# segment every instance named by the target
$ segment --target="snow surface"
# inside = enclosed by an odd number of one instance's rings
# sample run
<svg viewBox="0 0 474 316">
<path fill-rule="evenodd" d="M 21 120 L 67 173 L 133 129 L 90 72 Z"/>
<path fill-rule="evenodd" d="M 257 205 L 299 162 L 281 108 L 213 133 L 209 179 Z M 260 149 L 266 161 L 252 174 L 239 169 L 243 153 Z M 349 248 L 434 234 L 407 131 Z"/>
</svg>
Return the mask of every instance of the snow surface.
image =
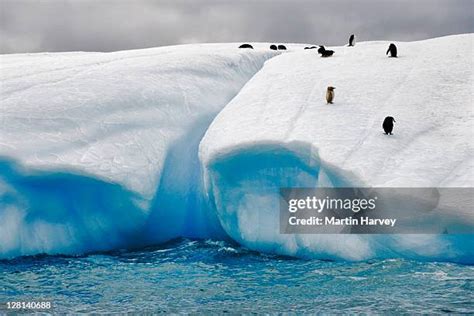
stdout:
<svg viewBox="0 0 474 316">
<path fill-rule="evenodd" d="M 230 238 L 252 249 L 304 257 L 357 260 L 392 257 L 473 262 L 472 235 L 363 236 L 359 235 L 279 235 L 278 187 L 292 186 L 473 187 L 473 171 L 472 44 L 474 36 L 470 34 L 399 44 L 399 59 L 384 56 L 388 42 L 360 42 L 354 47 L 335 47 L 335 57 L 323 59 L 313 50 L 303 50 L 304 45 L 288 44 L 289 50 L 283 54 L 269 50 L 266 43 L 253 44 L 256 50 L 238 49 L 236 44 L 189 45 L 110 53 L 71 53 L 4 55 L 0 56 L 0 258 L 41 253 L 78 253 L 154 244 L 180 236 L 204 238 Z M 474 226 L 472 207 L 460 213 L 447 215 L 450 223 Z M 382 134 L 381 123 L 388 114 L 397 119 L 393 136 Z M 324 95 L 328 84 L 336 87 L 335 105 L 325 105 Z"/>
</svg>

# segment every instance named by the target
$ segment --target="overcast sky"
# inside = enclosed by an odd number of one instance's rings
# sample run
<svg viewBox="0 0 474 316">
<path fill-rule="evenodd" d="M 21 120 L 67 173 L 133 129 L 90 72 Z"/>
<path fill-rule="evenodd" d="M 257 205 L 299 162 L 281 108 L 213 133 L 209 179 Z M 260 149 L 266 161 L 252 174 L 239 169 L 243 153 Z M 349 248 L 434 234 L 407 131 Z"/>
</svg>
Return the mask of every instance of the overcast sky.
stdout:
<svg viewBox="0 0 474 316">
<path fill-rule="evenodd" d="M 344 44 L 351 33 L 355 33 L 359 40 L 376 40 L 409 41 L 451 34 L 474 32 L 473 0 L 314 0 L 155 0 L 0 0 L 0 53 L 60 51 L 108 51 L 197 42 L 291 42 L 333 45 Z"/>
</svg>

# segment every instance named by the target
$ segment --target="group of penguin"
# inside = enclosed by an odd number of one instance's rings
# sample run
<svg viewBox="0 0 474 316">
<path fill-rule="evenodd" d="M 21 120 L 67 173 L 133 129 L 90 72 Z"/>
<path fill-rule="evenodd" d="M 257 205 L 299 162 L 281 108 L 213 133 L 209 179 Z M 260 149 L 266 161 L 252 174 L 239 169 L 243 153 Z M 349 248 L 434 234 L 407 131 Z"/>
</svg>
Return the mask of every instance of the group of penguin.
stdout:
<svg viewBox="0 0 474 316">
<path fill-rule="evenodd" d="M 285 45 L 280 44 L 278 45 L 272 44 L 271 46 L 270 44 L 270 49 L 273 50 L 285 50 L 287 49 Z M 246 48 L 253 49 L 253 46 L 250 44 L 243 44 L 238 47 L 240 48 Z"/>
<path fill-rule="evenodd" d="M 305 50 L 312 49 L 317 49 L 318 53 L 321 54 L 321 57 L 328 57 L 332 56 L 335 52 L 332 50 L 327 50 L 324 46 L 320 45 L 321 46 L 310 46 L 304 47 Z M 397 56 L 397 48 L 395 44 L 391 43 L 386 53 L 386 55 L 390 54 L 389 58 L 390 57 L 392 57 L 396 58 Z M 285 50 L 287 49 L 285 45 L 280 44 L 278 45 L 273 44 L 269 46 L 271 50 Z M 352 34 L 349 39 L 349 42 L 348 46 L 351 47 L 355 46 L 355 36 L 356 35 Z M 246 48 L 253 49 L 253 45 L 246 43 L 241 45 L 240 44 L 239 48 Z"/>
<path fill-rule="evenodd" d="M 386 135 L 392 135 L 393 127 L 395 120 L 392 116 L 387 116 L 384 120 L 382 124 L 383 129 Z M 324 58 L 331 57 L 335 52 L 332 50 L 327 50 L 324 46 L 309 46 L 304 48 L 305 50 L 310 49 L 318 49 L 317 52 Z M 329 86 L 326 92 L 326 98 L 327 104 L 333 104 L 334 95 L 334 91 L 335 87 Z M 397 58 L 397 48 L 395 44 L 391 43 L 388 48 L 386 55 L 390 55 L 389 57 Z M 286 50 L 286 45 L 277 45 L 273 44 L 269 46 L 271 50 Z M 351 47 L 355 46 L 355 36 L 353 33 L 349 38 L 348 46 Z M 243 44 L 238 47 L 241 48 L 248 48 L 253 49 L 253 46 L 249 44 Z"/>
</svg>

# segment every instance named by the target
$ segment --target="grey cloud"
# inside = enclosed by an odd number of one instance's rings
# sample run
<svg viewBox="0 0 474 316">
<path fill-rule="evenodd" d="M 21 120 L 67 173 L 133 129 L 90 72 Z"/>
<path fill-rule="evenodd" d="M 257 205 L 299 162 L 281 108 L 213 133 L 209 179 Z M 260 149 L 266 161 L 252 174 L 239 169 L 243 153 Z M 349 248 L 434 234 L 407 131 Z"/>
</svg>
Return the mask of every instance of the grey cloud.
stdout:
<svg viewBox="0 0 474 316">
<path fill-rule="evenodd" d="M 211 0 L 21 0 L 0 0 L 0 53 L 55 51 L 110 51 L 195 42 L 292 42 L 337 45 L 345 43 L 349 34 L 356 33 L 359 40 L 390 40 L 409 41 L 451 34 L 474 32 L 473 5 L 472 0 L 329 0 L 314 1 L 282 0 L 243 0 L 239 1 Z"/>
</svg>

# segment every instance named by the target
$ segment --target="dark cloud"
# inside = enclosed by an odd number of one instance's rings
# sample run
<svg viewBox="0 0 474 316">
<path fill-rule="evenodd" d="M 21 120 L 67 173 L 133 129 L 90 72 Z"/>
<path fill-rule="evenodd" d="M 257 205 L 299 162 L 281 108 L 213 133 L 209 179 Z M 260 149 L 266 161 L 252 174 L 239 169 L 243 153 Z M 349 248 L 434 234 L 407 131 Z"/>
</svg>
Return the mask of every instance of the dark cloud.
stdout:
<svg viewBox="0 0 474 316">
<path fill-rule="evenodd" d="M 0 0 L 0 53 L 55 51 L 109 51 L 197 42 L 249 42 L 256 41 L 279 42 L 320 43 L 331 45 L 344 44 L 349 34 L 356 33 L 359 40 L 392 40 L 409 41 L 451 34 L 474 32 L 473 0 L 333 0 L 309 1 L 287 0 L 227 0 L 17 0 Z"/>
</svg>

